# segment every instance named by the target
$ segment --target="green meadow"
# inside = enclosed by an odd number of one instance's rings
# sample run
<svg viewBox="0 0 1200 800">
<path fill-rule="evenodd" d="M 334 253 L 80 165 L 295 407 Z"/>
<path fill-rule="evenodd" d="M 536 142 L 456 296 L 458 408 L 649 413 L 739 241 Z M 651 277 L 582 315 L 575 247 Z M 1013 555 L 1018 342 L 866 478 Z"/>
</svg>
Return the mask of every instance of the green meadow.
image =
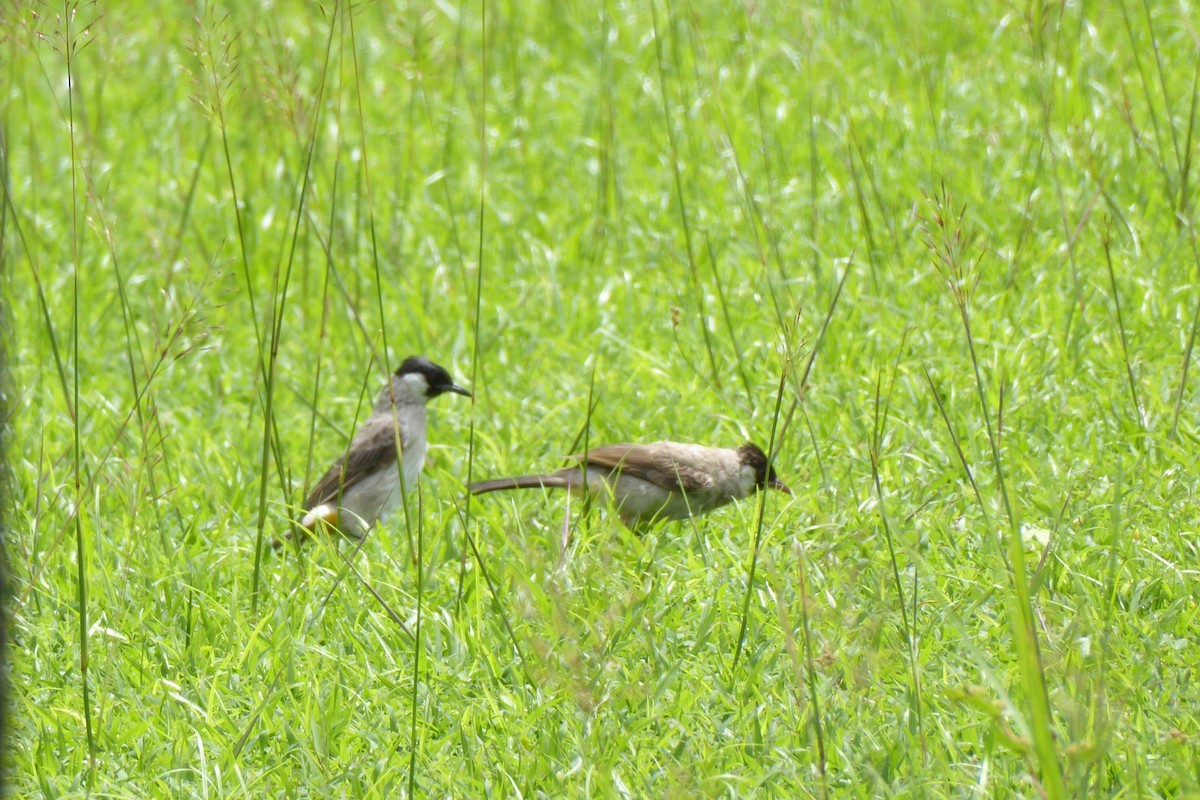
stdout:
<svg viewBox="0 0 1200 800">
<path fill-rule="evenodd" d="M 1200 29 L 1188 2 L 624 2 L 17 2 L 0 11 L 4 449 L 10 696 L 3 776 L 12 797 L 908 797 L 1176 798 L 1200 795 L 1200 352 L 1200 246 L 1196 231 Z M 659 439 L 768 449 L 793 495 L 765 492 L 697 519 L 631 534 L 608 508 L 541 491 L 466 496 L 469 481 L 555 469 L 588 446 Z M 418 490 L 362 543 L 322 538 L 273 552 L 312 484 L 343 451 L 389 373 L 411 353 L 429 356 L 475 393 L 430 403 L 430 452 Z"/>
</svg>

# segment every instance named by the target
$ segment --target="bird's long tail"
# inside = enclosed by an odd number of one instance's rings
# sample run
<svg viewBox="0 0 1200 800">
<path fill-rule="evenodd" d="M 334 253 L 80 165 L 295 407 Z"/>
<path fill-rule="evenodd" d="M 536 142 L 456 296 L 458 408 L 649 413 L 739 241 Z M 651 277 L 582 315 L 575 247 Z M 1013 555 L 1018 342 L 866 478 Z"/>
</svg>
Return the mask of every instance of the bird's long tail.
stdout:
<svg viewBox="0 0 1200 800">
<path fill-rule="evenodd" d="M 469 490 L 471 494 L 481 494 L 501 490 L 539 488 L 570 488 L 573 484 L 569 477 L 555 474 L 541 474 L 501 478 L 476 482 L 470 485 Z"/>
</svg>

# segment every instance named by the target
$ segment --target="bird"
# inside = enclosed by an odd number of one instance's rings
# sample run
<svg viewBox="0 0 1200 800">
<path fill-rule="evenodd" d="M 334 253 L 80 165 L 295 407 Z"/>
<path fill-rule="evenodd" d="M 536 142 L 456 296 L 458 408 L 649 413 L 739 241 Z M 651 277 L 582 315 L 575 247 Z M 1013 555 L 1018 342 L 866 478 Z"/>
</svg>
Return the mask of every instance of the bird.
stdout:
<svg viewBox="0 0 1200 800">
<path fill-rule="evenodd" d="M 602 446 L 570 458 L 578 463 L 550 473 L 492 479 L 472 483 L 468 490 L 475 495 L 504 490 L 534 488 L 563 488 L 574 494 L 609 494 L 623 524 L 634 531 L 641 531 L 657 520 L 678 520 L 702 514 L 747 496 L 759 489 L 771 488 L 790 495 L 792 491 L 778 478 L 764 451 L 750 441 L 734 449 L 664 441 L 647 444 L 625 443 Z"/>
<path fill-rule="evenodd" d="M 344 455 L 330 467 L 312 489 L 304 503 L 305 514 L 299 524 L 311 532 L 324 525 L 352 537 L 362 539 L 376 522 L 399 505 L 403 493 L 414 486 L 423 467 L 427 449 L 427 424 L 426 403 L 447 392 L 472 398 L 471 392 L 454 381 L 446 369 L 422 356 L 410 356 L 403 361 L 377 396 L 371 415 L 358 430 Z M 397 466 L 397 439 L 400 445 L 399 470 Z"/>
</svg>

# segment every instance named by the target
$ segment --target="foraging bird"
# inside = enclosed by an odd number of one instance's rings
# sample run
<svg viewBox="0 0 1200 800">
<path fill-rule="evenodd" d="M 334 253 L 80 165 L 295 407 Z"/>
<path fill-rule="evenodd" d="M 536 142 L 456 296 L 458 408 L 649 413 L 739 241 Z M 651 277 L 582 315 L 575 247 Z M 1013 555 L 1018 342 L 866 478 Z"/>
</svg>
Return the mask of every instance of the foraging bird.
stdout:
<svg viewBox="0 0 1200 800">
<path fill-rule="evenodd" d="M 401 500 L 402 493 L 415 485 L 423 465 L 427 449 L 426 428 L 426 405 L 429 400 L 447 392 L 472 397 L 468 390 L 454 382 L 447 370 L 423 357 L 415 356 L 405 359 L 376 399 L 372 413 L 353 438 L 345 455 L 332 465 L 311 491 L 304 504 L 306 513 L 300 524 L 311 531 L 323 523 L 356 538 L 362 538 L 378 519 L 395 508 Z M 400 469 L 397 468 L 397 439 L 400 445 Z"/>
<path fill-rule="evenodd" d="M 791 495 L 791 490 L 778 479 L 764 452 L 756 445 L 748 442 L 735 449 L 719 448 L 664 441 L 645 445 L 621 444 L 600 447 L 573 458 L 580 463 L 551 473 L 494 479 L 474 483 L 468 488 L 473 495 L 501 490 L 532 488 L 564 488 L 573 493 L 604 493 L 610 495 L 622 522 L 634 531 L 658 519 L 675 520 L 701 514 L 747 496 L 756 490 L 769 487 Z"/>
</svg>

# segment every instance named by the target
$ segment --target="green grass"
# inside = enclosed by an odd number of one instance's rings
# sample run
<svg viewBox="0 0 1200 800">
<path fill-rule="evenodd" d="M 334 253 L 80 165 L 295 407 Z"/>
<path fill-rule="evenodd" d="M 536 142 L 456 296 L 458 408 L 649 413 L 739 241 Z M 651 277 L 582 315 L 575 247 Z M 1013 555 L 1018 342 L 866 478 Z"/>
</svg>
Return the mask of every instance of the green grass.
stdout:
<svg viewBox="0 0 1200 800">
<path fill-rule="evenodd" d="M 1194 231 L 1198 44 L 1187 9 L 1149 4 L 930 4 L 526 3 L 478 4 L 22 5 L 3 14 L 4 331 L 13 711 L 5 774 L 16 797 L 777 796 L 1179 797 L 1200 794 L 1200 477 L 1196 465 L 1200 249 Z M 563 553 L 564 497 L 531 493 L 464 498 L 467 479 L 552 468 L 587 444 L 667 438 L 727 445 L 773 440 L 792 499 L 775 494 L 635 537 L 603 509 L 571 509 L 572 539 Z M 431 406 L 432 448 L 417 501 L 364 542 L 271 553 L 307 487 L 342 449 L 387 371 L 412 352 L 430 355 L 476 392 Z"/>
</svg>

